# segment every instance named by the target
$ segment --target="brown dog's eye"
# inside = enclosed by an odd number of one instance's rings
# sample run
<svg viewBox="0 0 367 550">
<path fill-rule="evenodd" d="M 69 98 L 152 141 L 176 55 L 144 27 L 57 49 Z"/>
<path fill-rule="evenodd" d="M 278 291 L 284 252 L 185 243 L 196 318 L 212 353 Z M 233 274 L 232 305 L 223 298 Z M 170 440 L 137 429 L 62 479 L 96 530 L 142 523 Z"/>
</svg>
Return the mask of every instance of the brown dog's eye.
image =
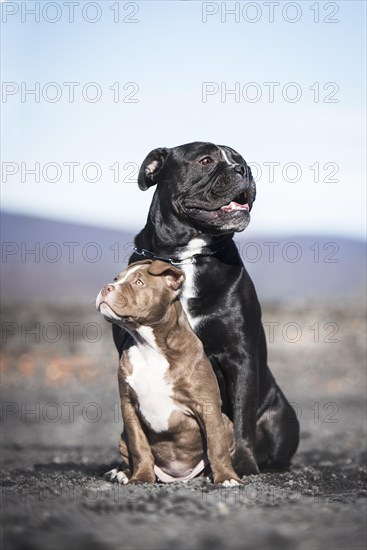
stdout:
<svg viewBox="0 0 367 550">
<path fill-rule="evenodd" d="M 144 283 L 141 279 L 137 279 L 135 282 L 136 285 L 139 286 L 143 286 L 144 284 Z"/>
<path fill-rule="evenodd" d="M 118 281 L 118 276 L 117 276 L 116 277 L 115 276 L 113 280 L 115 281 L 113 282 L 116 282 Z"/>
<path fill-rule="evenodd" d="M 209 156 L 207 156 L 203 158 L 199 161 L 201 163 L 199 164 L 205 165 L 210 164 L 214 162 L 212 158 Z"/>
</svg>

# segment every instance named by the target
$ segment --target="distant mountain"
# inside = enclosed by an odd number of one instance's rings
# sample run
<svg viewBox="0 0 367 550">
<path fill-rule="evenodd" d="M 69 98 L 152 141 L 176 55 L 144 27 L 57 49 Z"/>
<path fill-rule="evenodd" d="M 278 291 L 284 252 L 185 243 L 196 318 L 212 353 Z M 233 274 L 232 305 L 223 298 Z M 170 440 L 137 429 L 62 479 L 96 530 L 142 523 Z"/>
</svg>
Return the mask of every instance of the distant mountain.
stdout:
<svg viewBox="0 0 367 550">
<path fill-rule="evenodd" d="M 134 234 L 116 230 L 4 213 L 1 220 L 2 255 L 1 262 L 1 294 L 3 298 L 16 299 L 42 298 L 46 300 L 92 300 L 102 286 L 123 269 L 132 250 Z M 321 236 L 317 235 L 280 237 L 265 235 L 255 237 L 245 233 L 236 235 L 235 240 L 246 266 L 252 277 L 261 300 L 318 300 L 323 298 L 335 300 L 363 297 L 366 281 L 366 249 L 363 241 L 332 236 Z"/>
</svg>

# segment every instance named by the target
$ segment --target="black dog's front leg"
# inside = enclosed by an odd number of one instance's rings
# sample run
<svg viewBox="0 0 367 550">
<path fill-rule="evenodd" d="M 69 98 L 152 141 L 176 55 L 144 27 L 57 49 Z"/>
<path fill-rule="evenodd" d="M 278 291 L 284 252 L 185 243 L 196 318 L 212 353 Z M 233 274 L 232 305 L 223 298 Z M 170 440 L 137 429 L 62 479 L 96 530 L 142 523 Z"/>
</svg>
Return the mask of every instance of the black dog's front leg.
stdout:
<svg viewBox="0 0 367 550">
<path fill-rule="evenodd" d="M 236 355 L 236 357 L 226 357 L 225 363 L 221 362 L 221 366 L 224 372 L 227 383 L 227 389 L 229 400 L 232 406 L 232 418 L 236 448 L 235 453 L 232 458 L 234 468 L 239 476 L 255 474 L 260 473 L 255 456 L 256 425 L 258 402 L 258 370 L 257 359 L 248 355 L 240 357 Z"/>
</svg>

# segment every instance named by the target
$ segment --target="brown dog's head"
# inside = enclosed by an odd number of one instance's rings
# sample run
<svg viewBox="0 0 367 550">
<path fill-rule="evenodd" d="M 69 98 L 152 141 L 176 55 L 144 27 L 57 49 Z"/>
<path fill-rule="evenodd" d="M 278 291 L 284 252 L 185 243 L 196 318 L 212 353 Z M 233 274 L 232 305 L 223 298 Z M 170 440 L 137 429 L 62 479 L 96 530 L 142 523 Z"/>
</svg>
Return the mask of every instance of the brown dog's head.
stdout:
<svg viewBox="0 0 367 550">
<path fill-rule="evenodd" d="M 165 315 L 169 306 L 177 297 L 184 279 L 184 272 L 166 262 L 158 260 L 144 260 L 132 264 L 115 278 L 113 283 L 106 285 L 99 293 L 96 300 L 96 307 L 102 313 L 106 320 L 122 326 L 138 327 L 144 325 L 148 326 L 158 323 Z"/>
</svg>

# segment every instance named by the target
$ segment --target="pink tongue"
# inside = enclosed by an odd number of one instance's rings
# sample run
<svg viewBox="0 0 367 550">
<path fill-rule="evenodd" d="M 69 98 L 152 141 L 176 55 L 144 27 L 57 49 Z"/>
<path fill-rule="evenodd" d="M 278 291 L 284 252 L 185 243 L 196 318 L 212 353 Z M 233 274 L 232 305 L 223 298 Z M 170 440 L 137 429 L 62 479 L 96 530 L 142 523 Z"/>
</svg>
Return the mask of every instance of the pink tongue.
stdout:
<svg viewBox="0 0 367 550">
<path fill-rule="evenodd" d="M 229 203 L 229 204 L 222 207 L 221 208 L 222 211 L 226 211 L 227 212 L 235 210 L 249 210 L 249 206 L 247 203 L 242 205 L 233 201 Z"/>
</svg>

